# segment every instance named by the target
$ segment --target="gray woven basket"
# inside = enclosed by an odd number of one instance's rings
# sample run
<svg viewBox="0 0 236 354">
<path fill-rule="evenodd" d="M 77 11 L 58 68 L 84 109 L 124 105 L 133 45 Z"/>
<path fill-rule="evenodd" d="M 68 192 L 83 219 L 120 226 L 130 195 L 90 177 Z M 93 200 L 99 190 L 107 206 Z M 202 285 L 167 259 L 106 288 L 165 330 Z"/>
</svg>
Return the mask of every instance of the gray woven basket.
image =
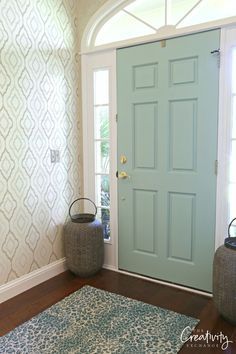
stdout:
<svg viewBox="0 0 236 354">
<path fill-rule="evenodd" d="M 97 220 L 89 223 L 80 223 L 68 222 L 64 227 L 64 236 L 65 248 L 66 260 L 68 268 L 74 273 L 82 277 L 93 275 L 101 269 L 104 261 L 104 247 L 103 228 L 101 223 Z"/>
<path fill-rule="evenodd" d="M 216 306 L 221 315 L 226 319 L 232 323 L 236 324 L 236 269 L 236 250 L 231 249 L 224 246 L 220 246 L 217 250 L 214 257 L 213 270 L 213 299 Z"/>
</svg>

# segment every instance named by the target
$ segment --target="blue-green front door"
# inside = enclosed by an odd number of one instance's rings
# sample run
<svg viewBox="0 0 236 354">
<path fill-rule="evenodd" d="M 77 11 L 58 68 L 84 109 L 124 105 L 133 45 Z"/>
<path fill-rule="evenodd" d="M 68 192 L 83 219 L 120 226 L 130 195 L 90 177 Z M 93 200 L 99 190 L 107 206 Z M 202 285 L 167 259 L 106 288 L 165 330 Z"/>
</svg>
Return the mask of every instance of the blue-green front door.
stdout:
<svg viewBox="0 0 236 354">
<path fill-rule="evenodd" d="M 158 42 L 117 50 L 118 110 L 118 165 L 119 179 L 118 183 L 119 237 L 119 268 L 136 273 L 204 290 L 211 291 L 212 277 L 212 263 L 214 251 L 215 225 L 216 183 L 215 164 L 217 153 L 218 87 L 218 57 L 210 52 L 219 48 L 220 30 L 206 32 Z M 129 176 L 123 179 L 122 171 Z"/>
</svg>

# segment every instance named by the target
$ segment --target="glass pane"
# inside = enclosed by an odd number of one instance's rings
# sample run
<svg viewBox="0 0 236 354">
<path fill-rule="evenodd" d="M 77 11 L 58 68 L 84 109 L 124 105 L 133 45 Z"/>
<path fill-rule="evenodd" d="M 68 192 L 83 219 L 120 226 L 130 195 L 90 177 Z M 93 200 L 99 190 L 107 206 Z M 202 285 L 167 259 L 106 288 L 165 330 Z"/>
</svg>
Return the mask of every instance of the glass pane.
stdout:
<svg viewBox="0 0 236 354">
<path fill-rule="evenodd" d="M 236 48 L 233 49 L 232 65 L 233 63 L 232 72 L 232 90 L 235 95 L 236 93 Z"/>
<path fill-rule="evenodd" d="M 232 143 L 231 153 L 230 162 L 230 182 L 232 183 L 236 183 L 236 140 L 233 140 Z M 235 197 L 236 199 L 236 194 Z"/>
<path fill-rule="evenodd" d="M 165 0 L 138 0 L 123 8 L 134 15 L 152 26 L 157 29 L 165 25 Z"/>
<path fill-rule="evenodd" d="M 96 175 L 96 204 L 99 206 L 109 207 L 110 205 L 110 187 L 109 176 L 105 175 Z"/>
<path fill-rule="evenodd" d="M 106 69 L 102 70 L 99 70 L 94 72 L 94 104 L 97 105 L 108 104 L 109 102 L 109 71 Z"/>
<path fill-rule="evenodd" d="M 109 142 L 105 141 L 99 141 L 95 142 L 95 173 L 105 173 L 105 174 L 109 173 L 109 154 L 110 146 Z"/>
<path fill-rule="evenodd" d="M 233 99 L 233 110 L 232 125 L 232 138 L 235 139 L 236 139 L 236 96 L 234 96 Z"/>
<path fill-rule="evenodd" d="M 174 25 L 178 23 L 184 16 L 186 14 L 197 4 L 199 0 L 172 0 L 171 4 L 170 13 L 168 13 L 168 24 L 172 24 Z"/>
<path fill-rule="evenodd" d="M 206 22 L 234 16 L 236 15 L 236 7 L 235 0 L 203 0 L 186 18 L 176 27 L 185 27 Z"/>
<path fill-rule="evenodd" d="M 94 123 L 95 129 L 95 139 L 109 139 L 109 107 L 107 106 L 101 106 L 99 107 L 95 107 L 94 112 L 94 117 L 95 125 Z"/>
<path fill-rule="evenodd" d="M 230 221 L 234 218 L 236 217 L 236 184 L 230 184 L 229 189 L 229 197 L 230 213 Z"/>
<path fill-rule="evenodd" d="M 123 11 L 119 11 L 119 12 L 109 19 L 103 26 L 99 32 L 97 36 L 95 41 L 95 45 L 100 45 L 104 44 L 137 37 L 155 33 L 155 31 L 141 22 L 137 20 Z"/>
<path fill-rule="evenodd" d="M 104 238 L 105 239 L 110 239 L 110 209 L 98 208 L 98 215 L 97 213 L 98 218 L 101 222 L 103 226 Z"/>
</svg>

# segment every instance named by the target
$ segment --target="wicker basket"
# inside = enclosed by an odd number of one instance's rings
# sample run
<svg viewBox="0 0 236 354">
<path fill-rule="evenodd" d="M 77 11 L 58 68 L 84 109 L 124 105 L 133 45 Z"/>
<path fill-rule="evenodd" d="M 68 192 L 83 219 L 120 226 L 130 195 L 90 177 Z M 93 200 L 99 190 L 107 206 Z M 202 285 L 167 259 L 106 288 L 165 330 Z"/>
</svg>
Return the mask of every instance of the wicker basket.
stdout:
<svg viewBox="0 0 236 354">
<path fill-rule="evenodd" d="M 104 247 L 103 228 L 101 223 L 97 220 L 87 223 L 76 223 L 71 221 L 67 223 L 64 227 L 64 234 L 65 248 L 66 260 L 68 268 L 74 273 L 79 276 L 84 277 L 92 275 L 99 271 L 102 267 L 104 260 Z"/>
<path fill-rule="evenodd" d="M 216 306 L 221 315 L 226 319 L 232 323 L 236 325 L 236 298 L 235 300 L 236 292 L 236 250 L 228 248 L 224 246 L 220 246 L 217 250 L 214 257 L 213 272 L 213 299 Z"/>
</svg>

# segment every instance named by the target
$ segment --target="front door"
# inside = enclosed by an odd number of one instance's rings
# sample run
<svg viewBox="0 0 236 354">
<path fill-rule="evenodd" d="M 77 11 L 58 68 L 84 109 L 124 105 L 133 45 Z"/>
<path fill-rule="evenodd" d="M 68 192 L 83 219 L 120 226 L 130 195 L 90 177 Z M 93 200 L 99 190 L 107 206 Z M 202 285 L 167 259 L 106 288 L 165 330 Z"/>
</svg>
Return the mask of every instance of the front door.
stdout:
<svg viewBox="0 0 236 354">
<path fill-rule="evenodd" d="M 206 32 L 168 40 L 121 49 L 117 50 L 118 110 L 118 166 L 119 180 L 118 184 L 119 236 L 119 265 L 120 269 L 195 288 L 211 291 L 212 275 L 212 263 L 214 251 L 216 195 L 217 125 L 218 113 L 218 80 L 219 66 L 217 53 L 210 53 L 219 48 L 220 30 Z"/>
</svg>

